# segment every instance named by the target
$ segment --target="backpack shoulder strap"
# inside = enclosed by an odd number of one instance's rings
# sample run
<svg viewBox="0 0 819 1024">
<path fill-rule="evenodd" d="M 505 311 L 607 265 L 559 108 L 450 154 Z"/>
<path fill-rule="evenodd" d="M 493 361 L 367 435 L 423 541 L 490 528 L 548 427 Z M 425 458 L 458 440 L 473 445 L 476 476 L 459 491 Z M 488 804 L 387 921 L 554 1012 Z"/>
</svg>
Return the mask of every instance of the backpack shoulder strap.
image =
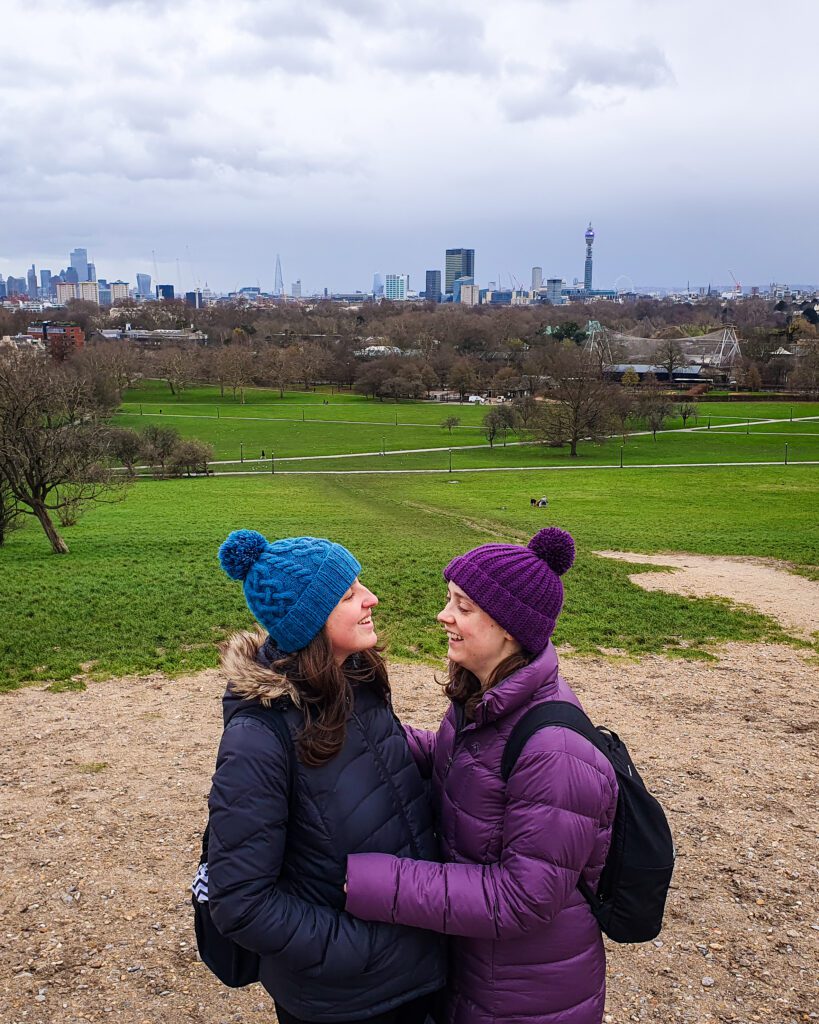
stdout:
<svg viewBox="0 0 819 1024">
<path fill-rule="evenodd" d="M 563 701 L 547 701 L 535 705 L 522 716 L 515 725 L 506 743 L 501 762 L 501 775 L 504 781 L 508 780 L 527 741 L 537 732 L 546 727 L 557 726 L 569 729 L 584 737 L 608 758 L 609 754 L 606 738 L 593 724 L 586 714 L 574 704 Z"/>
<path fill-rule="evenodd" d="M 260 704 L 249 704 L 235 712 L 231 718 L 231 722 L 240 717 L 251 718 L 258 721 L 268 729 L 279 736 L 285 753 L 287 768 L 288 794 L 288 802 L 292 805 L 295 782 L 295 772 L 294 759 L 295 753 L 292 736 L 280 710 L 272 707 L 265 707 Z"/>
</svg>

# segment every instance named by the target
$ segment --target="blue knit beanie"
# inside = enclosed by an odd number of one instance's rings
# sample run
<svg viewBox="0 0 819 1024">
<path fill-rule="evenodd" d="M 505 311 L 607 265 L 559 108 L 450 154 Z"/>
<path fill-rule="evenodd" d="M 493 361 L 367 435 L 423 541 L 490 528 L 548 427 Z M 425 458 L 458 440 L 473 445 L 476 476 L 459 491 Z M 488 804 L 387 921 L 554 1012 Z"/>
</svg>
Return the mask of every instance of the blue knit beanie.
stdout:
<svg viewBox="0 0 819 1024">
<path fill-rule="evenodd" d="M 242 580 L 246 602 L 255 619 L 267 630 L 281 651 L 289 653 L 301 650 L 320 632 L 331 612 L 355 580 L 360 570 L 360 563 L 343 546 L 325 539 L 309 537 L 286 538 L 271 543 L 255 530 L 239 530 L 231 533 L 219 549 L 219 560 L 224 571 L 233 579 Z"/>
</svg>

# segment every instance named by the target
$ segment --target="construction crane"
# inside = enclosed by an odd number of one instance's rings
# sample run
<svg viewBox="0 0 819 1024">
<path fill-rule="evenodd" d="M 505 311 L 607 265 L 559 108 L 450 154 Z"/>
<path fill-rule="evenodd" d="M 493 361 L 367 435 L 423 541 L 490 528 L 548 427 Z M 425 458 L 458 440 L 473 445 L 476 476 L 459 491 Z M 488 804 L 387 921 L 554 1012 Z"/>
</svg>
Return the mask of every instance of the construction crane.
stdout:
<svg viewBox="0 0 819 1024">
<path fill-rule="evenodd" d="M 736 299 L 740 297 L 742 293 L 742 286 L 737 280 L 733 272 L 729 270 L 729 273 L 734 283 L 734 298 Z"/>
</svg>

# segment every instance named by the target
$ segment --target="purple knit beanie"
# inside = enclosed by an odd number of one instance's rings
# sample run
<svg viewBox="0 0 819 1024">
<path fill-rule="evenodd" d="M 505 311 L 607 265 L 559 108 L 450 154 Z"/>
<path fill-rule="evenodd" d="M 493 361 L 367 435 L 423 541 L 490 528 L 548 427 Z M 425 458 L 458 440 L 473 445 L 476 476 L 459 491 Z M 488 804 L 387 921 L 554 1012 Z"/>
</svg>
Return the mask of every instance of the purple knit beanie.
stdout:
<svg viewBox="0 0 819 1024">
<path fill-rule="evenodd" d="M 444 570 L 443 577 L 457 585 L 531 654 L 538 654 L 547 646 L 562 607 L 564 595 L 561 577 L 573 564 L 575 553 L 574 541 L 570 534 L 556 527 L 539 530 L 526 547 L 509 544 L 489 544 L 481 546 L 453 559 Z"/>
</svg>

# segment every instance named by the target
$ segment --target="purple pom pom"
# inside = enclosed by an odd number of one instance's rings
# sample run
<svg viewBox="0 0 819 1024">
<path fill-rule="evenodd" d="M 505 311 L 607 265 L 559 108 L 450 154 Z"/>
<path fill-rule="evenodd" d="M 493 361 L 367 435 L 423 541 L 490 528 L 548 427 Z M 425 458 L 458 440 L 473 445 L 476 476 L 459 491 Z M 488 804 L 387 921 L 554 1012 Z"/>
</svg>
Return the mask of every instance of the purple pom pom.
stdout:
<svg viewBox="0 0 819 1024">
<path fill-rule="evenodd" d="M 268 547 L 268 543 L 265 537 L 257 531 L 249 530 L 239 530 L 231 533 L 221 546 L 218 553 L 220 564 L 229 577 L 236 580 L 244 580 L 259 557 Z"/>
<path fill-rule="evenodd" d="M 557 575 L 561 576 L 572 566 L 575 556 L 575 546 L 572 536 L 567 532 L 555 527 L 551 527 L 540 530 L 530 541 L 528 547 L 552 569 Z"/>
</svg>

